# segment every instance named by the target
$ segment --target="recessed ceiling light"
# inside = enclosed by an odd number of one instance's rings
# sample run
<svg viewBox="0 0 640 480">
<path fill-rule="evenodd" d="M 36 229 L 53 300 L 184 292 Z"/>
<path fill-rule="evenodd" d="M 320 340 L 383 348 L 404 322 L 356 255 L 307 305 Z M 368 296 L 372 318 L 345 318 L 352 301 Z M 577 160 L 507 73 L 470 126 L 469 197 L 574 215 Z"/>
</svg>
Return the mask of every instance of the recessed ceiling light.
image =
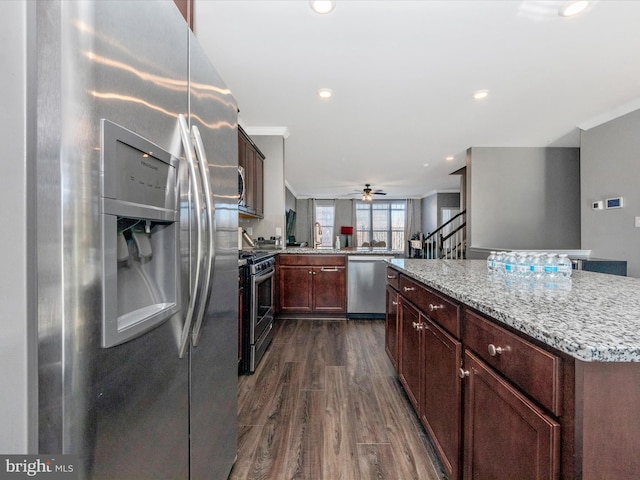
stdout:
<svg viewBox="0 0 640 480">
<path fill-rule="evenodd" d="M 429 164 L 428 163 L 424 163 L 423 167 L 425 167 L 425 168 L 429 166 Z"/>
<path fill-rule="evenodd" d="M 589 2 L 585 0 L 581 0 L 579 1 L 572 1 L 568 2 L 559 9 L 558 14 L 563 17 L 569 17 L 574 16 L 580 13 L 586 9 L 589 4 Z"/>
<path fill-rule="evenodd" d="M 327 88 L 320 88 L 322 89 L 318 90 L 318 94 L 321 98 L 326 99 L 330 98 L 333 94 L 332 90 Z"/>
<path fill-rule="evenodd" d="M 447 156 L 445 159 L 448 161 L 450 161 L 454 160 L 454 156 Z"/>
<path fill-rule="evenodd" d="M 476 99 L 483 99 L 487 97 L 489 93 L 489 90 L 485 89 L 481 90 L 479 90 L 475 92 L 473 96 L 475 100 Z"/>
<path fill-rule="evenodd" d="M 313 11 L 319 14 L 326 14 L 331 12 L 335 7 L 335 0 L 312 0 L 309 2 Z"/>
</svg>

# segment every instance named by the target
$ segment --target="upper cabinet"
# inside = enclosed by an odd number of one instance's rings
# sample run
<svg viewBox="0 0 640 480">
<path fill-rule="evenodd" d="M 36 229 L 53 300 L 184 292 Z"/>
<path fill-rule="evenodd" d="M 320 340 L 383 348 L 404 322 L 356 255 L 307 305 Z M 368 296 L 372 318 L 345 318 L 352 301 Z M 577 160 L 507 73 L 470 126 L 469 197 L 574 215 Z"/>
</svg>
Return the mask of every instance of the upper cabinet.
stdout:
<svg viewBox="0 0 640 480">
<path fill-rule="evenodd" d="M 239 213 L 246 216 L 262 218 L 264 213 L 264 156 L 244 130 L 239 126 L 238 144 L 239 188 L 239 193 L 240 197 L 239 206 Z"/>
<path fill-rule="evenodd" d="M 191 30 L 193 31 L 194 24 L 194 20 L 193 15 L 194 10 L 193 6 L 194 2 L 193 0 L 174 0 L 174 2 L 178 8 L 185 19 Z"/>
</svg>

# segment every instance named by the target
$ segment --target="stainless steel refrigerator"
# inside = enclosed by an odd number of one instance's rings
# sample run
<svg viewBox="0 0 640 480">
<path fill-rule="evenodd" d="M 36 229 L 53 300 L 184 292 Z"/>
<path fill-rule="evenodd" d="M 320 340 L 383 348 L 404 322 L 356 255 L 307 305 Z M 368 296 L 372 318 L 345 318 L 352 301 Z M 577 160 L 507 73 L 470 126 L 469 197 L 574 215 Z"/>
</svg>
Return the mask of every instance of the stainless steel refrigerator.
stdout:
<svg viewBox="0 0 640 480">
<path fill-rule="evenodd" d="M 0 244 L 3 266 L 0 350 L 1 453 L 78 454 L 81 479 L 226 479 L 237 454 L 237 105 L 172 1 L 86 1 L 52 0 L 44 2 L 4 1 L 0 32 L 3 66 L 0 123 L 5 150 L 2 201 L 3 236 Z"/>
</svg>

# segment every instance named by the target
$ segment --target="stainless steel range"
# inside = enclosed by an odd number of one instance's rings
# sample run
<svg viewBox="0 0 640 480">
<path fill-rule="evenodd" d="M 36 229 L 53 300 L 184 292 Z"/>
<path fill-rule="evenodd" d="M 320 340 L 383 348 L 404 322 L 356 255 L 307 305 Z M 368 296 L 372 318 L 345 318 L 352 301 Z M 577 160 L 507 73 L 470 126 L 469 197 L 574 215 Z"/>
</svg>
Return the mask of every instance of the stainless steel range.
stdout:
<svg viewBox="0 0 640 480">
<path fill-rule="evenodd" d="M 243 302 L 242 339 L 242 358 L 240 366 L 240 373 L 248 374 L 254 372 L 272 340 L 273 334 L 274 288 L 275 258 L 273 253 L 263 252 L 240 252 L 240 258 L 246 258 L 248 268 L 245 269 L 244 288 L 245 294 Z"/>
</svg>

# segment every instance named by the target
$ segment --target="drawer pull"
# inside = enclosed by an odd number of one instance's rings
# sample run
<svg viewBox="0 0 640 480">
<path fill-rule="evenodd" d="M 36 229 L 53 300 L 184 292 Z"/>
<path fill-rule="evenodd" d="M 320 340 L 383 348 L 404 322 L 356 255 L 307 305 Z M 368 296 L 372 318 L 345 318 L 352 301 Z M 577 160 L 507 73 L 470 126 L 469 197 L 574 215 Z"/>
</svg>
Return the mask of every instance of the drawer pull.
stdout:
<svg viewBox="0 0 640 480">
<path fill-rule="evenodd" d="M 403 287 L 403 289 L 405 292 L 414 291 L 417 289 L 414 287 L 405 287 L 407 286 Z"/>
<path fill-rule="evenodd" d="M 425 326 L 423 323 L 417 322 L 412 322 L 413 328 L 419 331 L 425 328 Z"/>
<path fill-rule="evenodd" d="M 468 370 L 464 370 L 463 368 L 459 368 L 459 372 L 458 373 L 460 378 L 463 379 L 466 377 L 469 377 L 470 373 Z"/>
<path fill-rule="evenodd" d="M 488 352 L 490 356 L 492 356 L 501 355 L 501 354 L 509 351 L 511 347 L 497 347 L 493 344 L 489 344 L 488 347 Z"/>
<path fill-rule="evenodd" d="M 321 267 L 321 271 L 324 272 L 338 272 L 338 268 L 337 267 L 329 268 L 325 267 Z"/>
<path fill-rule="evenodd" d="M 440 304 L 441 305 L 437 305 L 429 304 L 429 310 L 432 311 L 445 308 L 444 307 L 444 305 Z"/>
<path fill-rule="evenodd" d="M 397 276 L 395 275 L 387 275 L 387 279 L 397 279 Z"/>
</svg>

